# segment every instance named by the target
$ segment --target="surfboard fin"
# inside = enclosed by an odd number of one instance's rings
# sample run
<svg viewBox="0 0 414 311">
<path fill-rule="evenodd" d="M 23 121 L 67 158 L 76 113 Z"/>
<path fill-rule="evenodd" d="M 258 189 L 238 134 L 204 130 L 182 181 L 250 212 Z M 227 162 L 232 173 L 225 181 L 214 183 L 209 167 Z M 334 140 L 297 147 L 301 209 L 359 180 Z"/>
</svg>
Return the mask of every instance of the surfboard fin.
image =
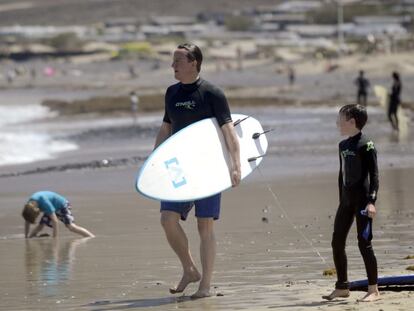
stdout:
<svg viewBox="0 0 414 311">
<path fill-rule="evenodd" d="M 233 124 L 235 126 L 236 126 L 251 116 L 246 116 L 245 118 L 236 120 Z"/>
<path fill-rule="evenodd" d="M 256 160 L 265 156 L 265 154 L 262 155 L 254 157 L 248 158 L 248 162 L 252 162 Z"/>
<path fill-rule="evenodd" d="M 268 130 L 263 131 L 265 132 L 259 133 L 255 133 L 252 135 L 252 139 L 256 139 L 260 137 L 260 135 L 267 133 L 274 130 L 275 129 L 270 129 Z"/>
</svg>

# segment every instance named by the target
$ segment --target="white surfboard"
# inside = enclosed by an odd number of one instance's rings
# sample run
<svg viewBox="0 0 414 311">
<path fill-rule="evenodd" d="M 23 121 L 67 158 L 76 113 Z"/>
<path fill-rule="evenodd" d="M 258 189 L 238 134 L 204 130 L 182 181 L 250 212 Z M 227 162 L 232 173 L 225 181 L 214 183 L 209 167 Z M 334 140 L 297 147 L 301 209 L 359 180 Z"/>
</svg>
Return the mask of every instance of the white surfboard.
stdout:
<svg viewBox="0 0 414 311">
<path fill-rule="evenodd" d="M 153 151 L 141 168 L 136 179 L 136 190 L 149 198 L 165 201 L 192 201 L 213 195 L 231 187 L 231 180 L 229 172 L 230 158 L 222 132 L 215 118 L 208 118 L 192 124 L 171 136 Z M 252 136 L 256 133 L 263 133 L 263 129 L 260 123 L 254 118 L 239 114 L 231 114 L 235 125 L 235 131 L 239 139 L 241 164 L 241 178 L 248 176 L 260 163 L 267 150 L 268 144 L 265 134 L 260 135 L 256 140 Z M 243 120 L 238 125 L 237 120 Z"/>
</svg>

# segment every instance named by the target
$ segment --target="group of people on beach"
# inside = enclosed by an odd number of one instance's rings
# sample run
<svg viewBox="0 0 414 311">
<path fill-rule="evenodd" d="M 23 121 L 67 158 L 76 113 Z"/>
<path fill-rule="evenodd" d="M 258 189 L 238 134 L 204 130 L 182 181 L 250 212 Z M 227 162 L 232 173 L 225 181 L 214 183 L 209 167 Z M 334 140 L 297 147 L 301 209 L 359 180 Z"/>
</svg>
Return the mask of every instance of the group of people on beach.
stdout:
<svg viewBox="0 0 414 311">
<path fill-rule="evenodd" d="M 388 99 L 387 115 L 393 130 L 399 131 L 399 121 L 397 113 L 399 107 L 401 103 L 401 97 L 402 85 L 400 75 L 398 72 L 394 71 L 392 74 L 392 80 L 393 80 L 389 94 Z M 366 107 L 367 103 L 368 91 L 370 87 L 370 81 L 365 77 L 365 73 L 363 70 L 359 70 L 359 75 L 354 82 L 357 88 L 357 103 Z"/>
<path fill-rule="evenodd" d="M 345 246 L 348 233 L 355 218 L 358 232 L 358 244 L 366 269 L 369 283 L 368 292 L 360 301 L 370 302 L 380 298 L 377 285 L 377 262 L 372 246 L 372 221 L 376 214 L 375 202 L 377 198 L 378 180 L 377 154 L 374 143 L 361 132 L 368 120 L 366 108 L 361 104 L 344 105 L 338 113 L 337 126 L 341 134 L 348 137 L 339 143 L 339 207 L 336 215 L 332 240 L 333 257 L 338 277 L 334 292 L 322 298 L 330 300 L 349 296 L 349 284 L 347 274 L 347 261 Z M 165 96 L 165 110 L 163 120 L 156 137 L 154 149 L 176 132 L 193 123 L 208 118 L 215 117 L 220 125 L 230 157 L 231 162 L 229 173 L 233 187 L 238 186 L 241 180 L 241 169 L 240 148 L 226 97 L 221 89 L 200 77 L 203 56 L 199 47 L 193 44 L 187 43 L 177 46 L 173 54 L 172 67 L 175 77 L 179 82 L 168 87 Z M 183 271 L 182 277 L 176 286 L 170 289 L 171 294 L 182 293 L 190 283 L 199 282 L 198 289 L 191 297 L 196 298 L 210 297 L 211 293 L 210 288 L 216 254 L 216 242 L 214 230 L 214 221 L 220 218 L 221 193 L 192 202 L 160 202 L 161 224 L 165 232 L 167 241 L 180 260 Z M 36 237 L 45 225 L 53 228 L 53 237 L 58 237 L 58 219 L 70 230 L 85 237 L 94 237 L 92 233 L 86 229 L 75 224 L 69 201 L 59 194 L 49 191 L 40 191 L 32 195 L 24 207 L 22 215 L 26 221 L 25 230 L 26 238 Z M 190 252 L 187 236 L 179 221 L 185 220 L 194 206 L 200 240 L 201 273 L 197 267 Z M 34 224 L 40 213 L 44 213 L 39 223 L 30 233 L 30 224 Z"/>
</svg>

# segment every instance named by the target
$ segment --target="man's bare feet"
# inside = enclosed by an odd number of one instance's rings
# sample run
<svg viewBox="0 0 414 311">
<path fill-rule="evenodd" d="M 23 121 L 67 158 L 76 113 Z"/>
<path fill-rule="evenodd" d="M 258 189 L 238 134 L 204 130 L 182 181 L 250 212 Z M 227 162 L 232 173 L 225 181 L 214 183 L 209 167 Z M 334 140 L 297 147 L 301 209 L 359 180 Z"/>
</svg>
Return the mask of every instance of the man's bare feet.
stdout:
<svg viewBox="0 0 414 311">
<path fill-rule="evenodd" d="M 359 302 L 371 302 L 376 301 L 381 299 L 378 289 L 377 285 L 369 285 L 367 294 L 362 298 L 357 300 Z"/>
<path fill-rule="evenodd" d="M 178 285 L 174 288 L 170 288 L 169 290 L 171 294 L 174 294 L 181 293 L 184 291 L 188 284 L 195 282 L 198 282 L 201 278 L 201 276 L 199 272 L 195 269 L 190 273 L 184 273 L 184 274 Z"/>
<path fill-rule="evenodd" d="M 335 289 L 330 295 L 326 295 L 322 296 L 322 298 L 330 301 L 336 298 L 348 298 L 350 295 L 350 293 L 348 289 Z"/>
<path fill-rule="evenodd" d="M 191 299 L 198 299 L 202 298 L 211 297 L 211 294 L 209 290 L 200 290 L 200 288 L 197 292 L 192 295 L 191 294 Z"/>
</svg>

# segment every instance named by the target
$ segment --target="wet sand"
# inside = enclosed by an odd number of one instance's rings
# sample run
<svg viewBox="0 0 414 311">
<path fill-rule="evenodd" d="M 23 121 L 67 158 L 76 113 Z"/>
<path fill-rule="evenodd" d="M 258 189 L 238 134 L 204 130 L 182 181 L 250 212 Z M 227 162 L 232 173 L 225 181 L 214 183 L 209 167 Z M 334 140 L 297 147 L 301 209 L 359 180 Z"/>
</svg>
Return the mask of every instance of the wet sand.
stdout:
<svg viewBox="0 0 414 311">
<path fill-rule="evenodd" d="M 158 203 L 138 195 L 133 188 L 135 169 L 131 167 L 73 171 L 0 178 L 1 207 L 0 212 L 0 310 L 139 310 L 143 309 L 160 310 L 184 309 L 189 310 L 358 310 L 363 306 L 355 302 L 363 292 L 352 292 L 349 299 L 329 302 L 322 301 L 321 296 L 331 291 L 336 278 L 322 276 L 323 270 L 333 267 L 330 245 L 333 218 L 337 205 L 336 173 L 316 174 L 311 172 L 303 176 L 281 177 L 273 167 L 275 156 L 265 159 L 262 168 L 268 182 L 264 182 L 258 170 L 238 188 L 225 192 L 223 196 L 221 219 L 216 222 L 218 252 L 212 285 L 215 297 L 192 301 L 187 297 L 196 290 L 196 284 L 190 285 L 183 296 L 171 296 L 167 290 L 179 280 L 181 269 L 177 259 L 167 244 L 159 222 Z M 381 171 L 380 197 L 377 205 L 379 212 L 374 228 L 374 246 L 378 259 L 380 276 L 407 274 L 406 267 L 413 264 L 413 260 L 403 260 L 408 255 L 413 255 L 414 221 L 413 201 L 414 169 L 387 169 Z M 64 194 L 71 200 L 76 221 L 96 234 L 97 238 L 86 240 L 78 239 L 61 225 L 61 237 L 56 241 L 50 238 L 24 240 L 23 235 L 23 223 L 20 213 L 22 205 L 31 193 L 41 189 L 51 189 Z M 381 301 L 363 305 L 364 310 L 410 310 L 414 292 L 385 292 Z M 351 280 L 366 278 L 353 227 L 348 243 L 349 275 Z M 198 263 L 198 236 L 194 216 L 184 224 L 195 258 Z M 320 253 L 325 263 L 291 225 L 290 219 Z M 268 187 L 276 194 L 281 206 L 275 200 Z M 279 206 L 288 213 L 288 220 Z"/>
</svg>

